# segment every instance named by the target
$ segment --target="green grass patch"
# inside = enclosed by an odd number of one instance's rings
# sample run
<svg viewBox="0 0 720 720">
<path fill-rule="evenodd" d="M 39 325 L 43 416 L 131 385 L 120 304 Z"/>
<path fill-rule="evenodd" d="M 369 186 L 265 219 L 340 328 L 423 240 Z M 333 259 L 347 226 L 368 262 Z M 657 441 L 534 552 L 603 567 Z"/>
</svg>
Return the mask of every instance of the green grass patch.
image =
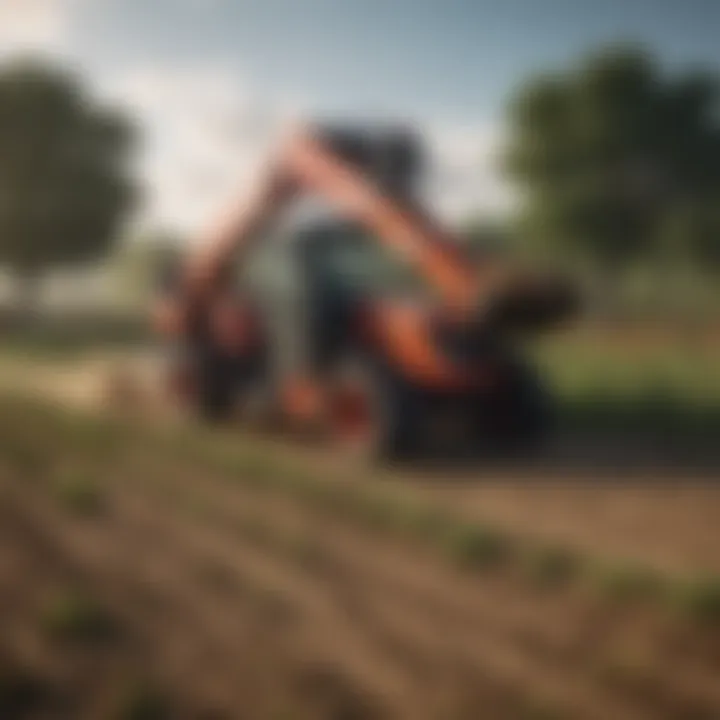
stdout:
<svg viewBox="0 0 720 720">
<path fill-rule="evenodd" d="M 442 537 L 453 523 L 452 515 L 448 512 L 434 507 L 430 507 L 413 504 L 406 516 L 405 522 L 409 532 L 420 538 L 424 538 L 430 541 L 434 538 Z"/>
<path fill-rule="evenodd" d="M 720 429 L 720 343 L 703 340 L 703 332 L 687 335 L 679 328 L 660 332 L 661 337 L 644 338 L 648 329 L 641 327 L 631 330 L 620 326 L 614 330 L 582 327 L 574 331 L 547 337 L 530 350 L 559 399 L 561 424 L 572 430 L 609 430 L 658 433 L 681 439 L 712 439 Z M 717 327 L 708 327 L 705 334 L 717 333 Z"/>
<path fill-rule="evenodd" d="M 522 563 L 522 568 L 526 577 L 536 586 L 543 588 L 555 588 L 567 586 L 579 577 L 583 569 L 583 562 L 579 554 L 569 548 L 561 546 L 550 546 L 529 549 Z"/>
<path fill-rule="evenodd" d="M 38 447 L 34 447 L 32 443 L 20 440 L 14 443 L 6 445 L 0 449 L 0 457 L 22 476 L 27 479 L 37 478 L 47 467 L 49 463 L 46 453 Z"/>
<path fill-rule="evenodd" d="M 100 514 L 104 508 L 104 494 L 97 480 L 90 474 L 80 471 L 66 472 L 53 482 L 53 493 L 62 506 L 74 514 L 81 516 L 92 516 Z"/>
<path fill-rule="evenodd" d="M 595 568 L 595 583 L 598 590 L 603 597 L 616 602 L 636 602 L 662 599 L 667 596 L 669 582 L 660 573 L 640 564 L 621 563 L 605 565 Z"/>
<path fill-rule="evenodd" d="M 97 313 L 69 313 L 35 317 L 30 319 L 23 317 L 3 317 L 4 325 L 2 353 L 6 357 L 59 360 L 72 359 L 90 351 L 126 349 L 145 346 L 151 338 L 150 328 L 146 319 L 140 314 L 121 314 L 104 311 Z"/>
<path fill-rule="evenodd" d="M 116 709 L 112 716 L 112 720 L 168 720 L 172 715 L 168 698 L 152 683 L 146 680 L 133 680 L 124 688 L 118 700 Z"/>
<path fill-rule="evenodd" d="M 676 597 L 676 601 L 681 611 L 690 619 L 720 626 L 720 577 L 714 576 L 705 578 L 696 579 L 685 584 L 679 588 Z"/>
<path fill-rule="evenodd" d="M 375 529 L 389 531 L 402 529 L 405 522 L 404 506 L 393 497 L 366 492 L 367 493 L 356 494 L 352 501 L 354 508 L 347 506 L 350 511 L 358 516 L 360 520 Z M 345 498 L 338 497 L 331 500 L 335 508 L 341 508 Z"/>
<path fill-rule="evenodd" d="M 515 548 L 510 538 L 493 529 L 473 524 L 458 524 L 446 533 L 443 543 L 443 549 L 446 555 L 456 564 L 464 568 L 475 570 L 494 569 L 506 564 L 513 559 Z"/>
<path fill-rule="evenodd" d="M 116 635 L 117 627 L 111 616 L 105 609 L 86 593 L 73 589 L 66 589 L 57 592 L 47 599 L 46 603 L 42 610 L 40 619 L 41 627 L 47 635 L 55 640 L 77 642 L 91 642 L 108 640 Z"/>
</svg>

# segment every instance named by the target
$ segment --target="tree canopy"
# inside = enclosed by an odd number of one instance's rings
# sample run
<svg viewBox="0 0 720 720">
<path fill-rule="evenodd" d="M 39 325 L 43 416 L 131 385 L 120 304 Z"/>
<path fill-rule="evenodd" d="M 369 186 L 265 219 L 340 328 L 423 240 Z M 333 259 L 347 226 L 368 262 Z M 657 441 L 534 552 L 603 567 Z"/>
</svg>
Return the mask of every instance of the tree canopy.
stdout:
<svg viewBox="0 0 720 720">
<path fill-rule="evenodd" d="M 34 62 L 9 62 L 0 68 L 0 262 L 24 277 L 34 277 L 49 267 L 92 261 L 103 257 L 110 249 L 120 222 L 129 208 L 133 197 L 127 162 L 133 146 L 133 131 L 123 115 L 92 101 L 76 78 L 53 67 Z"/>
<path fill-rule="evenodd" d="M 717 78 L 699 71 L 677 76 L 665 74 L 656 59 L 646 51 L 631 47 L 616 47 L 590 55 L 566 72 L 535 78 L 522 87 L 509 108 L 510 142 L 507 154 L 507 170 L 524 191 L 525 232 L 543 243 L 554 243 L 564 251 L 582 254 L 609 270 L 625 263 L 655 257 L 681 257 L 720 266 L 720 93 Z"/>
</svg>

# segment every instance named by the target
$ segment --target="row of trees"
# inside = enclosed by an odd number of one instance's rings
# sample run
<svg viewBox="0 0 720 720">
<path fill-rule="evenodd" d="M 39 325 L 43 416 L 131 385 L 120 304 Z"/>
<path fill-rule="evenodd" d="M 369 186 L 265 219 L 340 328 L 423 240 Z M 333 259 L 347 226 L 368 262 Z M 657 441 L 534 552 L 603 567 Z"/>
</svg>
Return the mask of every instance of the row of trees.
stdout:
<svg viewBox="0 0 720 720">
<path fill-rule="evenodd" d="M 669 76 L 652 55 L 637 49 L 616 49 L 589 56 L 565 72 L 532 79 L 518 91 L 508 111 L 508 145 L 504 169 L 520 190 L 521 202 L 511 228 L 491 229 L 492 242 L 505 235 L 521 239 L 523 248 L 555 257 L 584 261 L 609 278 L 638 263 L 655 263 L 672 268 L 689 263 L 706 271 L 720 269 L 720 94 L 717 78 L 703 72 Z M 30 283 L 48 268 L 96 261 L 109 254 L 135 197 L 128 165 L 137 140 L 127 117 L 92 100 L 76 77 L 49 67 L 31 63 L 13 63 L 0 67 L 0 264 Z"/>
<path fill-rule="evenodd" d="M 689 263 L 705 270 L 720 270 L 720 91 L 717 77 L 701 71 L 674 76 L 666 74 L 653 56 L 636 48 L 615 48 L 589 56 L 565 73 L 535 78 L 520 89 L 509 109 L 509 143 L 505 168 L 522 192 L 518 234 L 531 248 L 590 262 L 608 276 L 639 263 L 653 263 L 671 267 Z"/>
</svg>

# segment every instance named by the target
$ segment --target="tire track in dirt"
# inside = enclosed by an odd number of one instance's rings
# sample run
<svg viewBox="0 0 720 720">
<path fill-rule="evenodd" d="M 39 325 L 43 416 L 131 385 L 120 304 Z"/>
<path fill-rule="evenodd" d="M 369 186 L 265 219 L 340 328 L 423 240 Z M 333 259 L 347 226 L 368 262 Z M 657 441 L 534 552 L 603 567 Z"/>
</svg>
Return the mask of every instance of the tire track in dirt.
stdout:
<svg viewBox="0 0 720 720">
<path fill-rule="evenodd" d="M 470 605 L 482 600 L 482 593 L 475 587 L 456 623 L 453 619 L 463 604 L 451 591 L 439 592 L 438 574 L 447 585 L 452 574 L 433 570 L 435 578 L 428 576 L 427 571 L 415 572 L 417 557 L 410 563 L 407 556 L 397 556 L 389 545 L 383 546 L 366 538 L 348 538 L 339 526 L 328 531 L 327 541 L 335 557 L 328 575 L 327 558 L 320 565 L 320 580 L 341 591 L 340 602 L 348 603 L 356 613 L 362 610 L 369 628 L 381 627 L 384 635 L 393 634 L 404 644 L 406 655 L 422 646 L 426 655 L 436 655 L 450 649 L 455 655 L 462 654 L 476 666 L 484 667 L 491 676 L 505 676 L 508 686 L 542 686 L 545 694 L 554 683 L 557 696 L 577 694 L 574 704 L 579 705 L 582 695 L 593 697 L 583 672 L 587 673 L 587 667 L 575 668 L 576 657 L 567 657 L 545 637 L 533 637 L 533 629 L 545 627 L 542 610 L 532 618 L 527 614 L 522 620 L 508 621 L 505 610 L 513 595 L 489 598 L 470 609 Z M 233 522 L 250 512 L 252 517 L 263 509 L 254 506 L 252 494 L 239 492 L 235 494 L 205 476 L 202 485 L 203 492 L 226 516 L 222 522 L 223 530 L 233 536 Z M 273 503 L 264 503 L 264 516 L 273 519 L 287 529 L 293 518 Z M 184 482 L 175 473 L 170 482 L 175 490 L 182 486 L 184 491 L 200 487 L 189 478 Z M 501 659 L 503 648 L 519 645 L 515 659 L 509 651 L 509 662 L 503 669 Z M 601 695 L 604 699 L 603 712 L 608 713 L 607 690 L 595 690 L 595 705 Z M 541 672 L 526 658 L 540 651 Z M 481 637 L 486 641 L 479 646 L 464 638 Z M 557 677 L 553 684 L 547 672 L 557 666 Z M 638 708 L 632 708 L 627 717 L 641 717 Z M 456 592 L 463 584 L 454 579 L 450 585 Z M 518 657 L 525 669 L 525 675 L 518 675 Z M 220 518 L 216 513 L 209 521 L 219 526 Z M 620 709 L 615 707 L 612 717 L 622 717 Z M 522 636 L 529 631 L 533 646 Z M 215 548 L 211 553 L 222 554 L 223 548 Z M 441 637 L 435 630 L 439 627 L 444 628 Z M 560 610 L 567 609 L 567 603 L 561 603 Z M 488 647 L 485 657 L 479 650 Z M 712 698 L 718 705 L 716 692 Z M 452 640 L 444 642 L 449 634 Z"/>
<path fill-rule="evenodd" d="M 146 525 L 115 504 L 113 514 L 97 522 L 81 522 L 65 517 L 41 498 L 35 497 L 19 511 L 27 515 L 35 527 L 41 527 L 46 537 L 95 579 L 95 587 L 112 600 L 118 612 L 131 613 L 127 620 L 155 639 L 162 653 L 161 663 L 170 685 L 182 688 L 190 680 L 192 688 L 212 704 L 227 708 L 243 707 L 240 699 L 245 692 L 260 703 L 260 695 L 282 697 L 284 686 L 291 686 L 324 666 L 316 655 L 299 656 L 283 639 L 287 628 L 272 611 L 270 617 L 264 617 L 265 603 L 243 603 L 243 594 L 198 583 L 198 559 L 177 537 L 167 537 L 156 524 Z M 382 712 L 358 710 L 357 718 L 384 717 Z M 327 682 L 340 682 L 342 676 L 333 670 Z M 258 693 L 274 675 L 271 691 Z M 249 677 L 238 683 L 242 673 L 249 671 Z M 231 668 L 241 668 L 236 675 Z M 253 660 L 249 663 L 248 650 Z"/>
<path fill-rule="evenodd" d="M 596 717 L 686 717 L 681 703 L 672 708 L 652 704 L 647 697 L 598 687 L 585 676 L 588 668 L 572 664 L 573 652 L 584 652 L 607 627 L 599 623 L 577 648 L 564 649 L 563 642 L 541 629 L 543 623 L 565 625 L 571 640 L 578 636 L 573 604 L 565 599 L 533 612 L 534 597 L 525 597 L 505 578 L 495 585 L 491 578 L 472 592 L 456 578 L 447 579 L 441 570 L 417 571 L 418 557 L 384 539 L 376 541 L 341 522 L 324 526 L 331 540 L 331 564 L 303 568 L 265 547 L 256 547 L 221 524 L 194 527 L 185 513 L 131 483 L 113 485 L 108 528 L 91 530 L 93 523 L 80 526 L 47 507 L 49 525 L 68 539 L 67 553 L 83 557 L 91 571 L 120 586 L 130 578 L 150 580 L 164 598 L 172 597 L 166 616 L 157 610 L 151 617 L 160 624 L 169 616 L 198 644 L 207 624 L 210 636 L 205 642 L 212 667 L 239 661 L 235 650 L 228 648 L 228 637 L 241 637 L 246 624 L 237 617 L 236 593 L 209 587 L 189 588 L 199 570 L 212 564 L 273 588 L 311 619 L 312 629 L 293 636 L 299 647 L 317 646 L 318 628 L 323 628 L 327 644 L 322 659 L 344 657 L 343 648 L 360 648 L 360 662 L 347 664 L 346 673 L 368 694 L 395 696 L 397 705 L 406 707 L 405 697 L 413 694 L 420 664 L 408 668 L 407 659 L 413 652 L 427 659 L 425 674 L 444 664 L 477 679 L 477 667 L 481 668 L 490 687 L 558 688 L 557 695 L 586 718 L 595 707 Z M 197 475 L 179 479 L 186 498 L 202 483 L 203 497 L 226 511 L 229 523 L 241 519 L 240 505 L 253 503 L 251 496 Z M 119 565 L 119 577 L 102 569 L 102 556 L 84 554 L 78 536 L 105 549 L 122 538 L 126 546 L 105 557 L 109 565 Z M 276 523 L 288 519 L 293 513 L 263 499 L 256 508 Z M 690 694 L 715 699 L 703 681 Z M 485 643 L 480 648 L 466 639 L 480 633 Z M 499 708 L 506 708 L 502 691 L 495 699 Z M 277 651 L 287 656 L 291 649 L 281 642 Z M 440 576 L 449 590 L 444 594 L 438 591 Z M 335 637 L 333 621 L 340 622 L 341 633 Z M 573 680 L 590 685 L 577 691 Z M 457 612 L 463 613 L 456 626 L 451 619 Z M 137 601 L 137 595 L 129 594 L 128 603 Z M 683 687 L 665 694 L 669 699 Z M 189 675 L 187 667 L 175 675 Z M 361 621 L 358 628 L 351 626 L 354 619 Z M 448 599 L 457 593 L 462 601 Z"/>
<path fill-rule="evenodd" d="M 519 717 L 506 695 L 519 689 L 575 711 L 577 717 L 670 717 L 586 678 L 586 667 L 570 664 L 548 636 L 540 633 L 540 644 L 527 645 L 517 632 L 542 627 L 542 611 L 531 615 L 532 597 L 513 598 L 517 592 L 507 578 L 476 584 L 450 573 L 386 538 L 374 538 L 363 529 L 330 519 L 314 510 L 298 522 L 298 504 L 258 497 L 212 475 L 165 467 L 166 479 L 122 464 L 108 473 L 108 513 L 101 518 L 79 521 L 57 510 L 45 495 L 27 488 L 25 510 L 53 542 L 62 539 L 65 555 L 76 559 L 126 606 L 138 606 L 138 586 L 150 584 L 166 601 L 162 607 L 144 607 L 138 621 L 153 636 L 167 635 L 175 626 L 184 629 L 181 636 L 206 649 L 184 658 L 182 643 L 168 652 L 167 664 L 175 678 L 189 676 L 202 663 L 219 671 L 214 690 L 207 695 L 221 705 L 230 703 L 222 667 L 241 660 L 233 641 L 248 637 L 236 591 L 197 583 L 201 569 L 213 566 L 277 592 L 304 618 L 303 630 L 283 629 L 296 649 L 317 648 L 319 636 L 326 643 L 317 662 L 344 664 L 344 673 L 364 696 L 379 695 L 398 710 L 391 716 L 421 718 L 430 705 L 417 699 L 428 697 L 427 674 L 444 667 L 467 678 L 467 686 L 480 683 L 499 709 L 498 717 Z M 303 564 L 235 532 L 249 512 L 285 529 L 303 527 L 326 533 L 326 562 Z M 290 663 L 288 642 L 278 643 L 270 637 L 262 638 Z M 414 653 L 426 659 L 424 677 L 406 659 Z M 201 502 L 224 514 L 203 518 Z M 573 606 L 556 600 L 556 612 L 570 612 Z M 522 613 L 510 610 L 516 602 Z"/>
<path fill-rule="evenodd" d="M 720 484 L 715 476 L 680 471 L 672 478 L 654 478 L 650 470 L 642 474 L 589 472 L 581 473 L 570 468 L 559 468 L 555 473 L 539 468 L 494 473 L 487 471 L 463 478 L 400 478 L 398 484 L 436 504 L 468 518 L 484 518 L 518 534 L 573 546 L 593 555 L 622 558 L 675 574 L 720 572 L 720 557 L 717 552 L 720 536 L 717 521 L 720 510 Z"/>
<path fill-rule="evenodd" d="M 444 626 L 442 635 L 436 634 L 437 618 L 418 611 L 406 602 L 399 617 L 377 617 L 381 608 L 397 603 L 395 598 L 384 588 L 380 588 L 379 604 L 368 605 L 366 592 L 355 595 L 349 612 L 337 612 L 348 605 L 337 601 L 337 578 L 313 578 L 307 571 L 263 549 L 253 550 L 232 540 L 223 529 L 216 531 L 207 527 L 194 527 L 185 520 L 168 513 L 159 518 L 161 503 L 151 510 L 144 500 L 134 499 L 125 507 L 132 510 L 135 520 L 147 523 L 146 530 L 162 528 L 163 534 L 174 537 L 173 542 L 183 542 L 183 554 L 197 553 L 197 558 L 223 562 L 229 567 L 242 567 L 269 584 L 307 612 L 311 624 L 306 641 L 317 644 L 319 638 L 330 638 L 333 661 L 346 665 L 351 657 L 357 660 L 347 668 L 362 684 L 384 697 L 397 697 L 397 707 L 409 708 L 420 688 L 412 682 L 412 676 L 389 662 L 383 650 L 382 631 L 388 624 L 414 652 L 441 659 L 438 664 L 452 666 L 454 660 L 465 660 L 480 676 L 487 675 L 493 684 L 530 690 L 539 685 L 547 690 L 547 676 L 538 677 L 538 668 L 528 663 L 524 654 L 503 648 L 504 636 L 496 631 L 480 645 L 458 642 L 456 637 L 447 636 L 448 628 Z M 637 713 L 621 712 L 604 698 L 602 712 L 590 710 L 602 699 L 582 696 L 582 717 L 606 717 L 609 710 L 617 719 L 643 717 Z M 563 672 L 554 685 L 567 697 L 569 689 L 575 689 Z M 361 606 L 367 619 L 361 626 L 361 632 L 349 632 Z M 359 576 L 356 586 L 342 591 L 345 598 L 357 587 L 377 582 L 376 578 Z M 574 697 L 571 704 L 577 708 L 581 697 Z M 419 708 L 413 717 L 421 717 Z"/>
<path fill-rule="evenodd" d="M 418 496 L 469 519 L 493 522 L 519 535 L 570 545 L 599 556 L 613 556 L 649 565 L 673 573 L 720 572 L 720 525 L 715 521 L 720 511 L 720 460 L 704 471 L 658 461 L 648 464 L 618 463 L 616 467 L 602 466 L 607 455 L 618 451 L 633 456 L 631 438 L 603 449 L 601 440 L 590 454 L 571 450 L 576 443 L 567 439 L 568 448 L 553 451 L 558 456 L 548 462 L 523 463 L 514 461 L 503 465 L 477 464 L 474 470 L 443 467 L 377 472 L 347 467 L 347 461 L 330 452 L 251 435 L 236 428 L 217 435 L 225 438 L 229 448 L 236 441 L 262 445 L 270 455 L 281 455 L 331 477 L 349 478 L 371 485 L 390 486 L 407 495 Z M 104 413 L 115 410 L 102 388 L 118 362 L 134 364 L 132 356 L 98 356 L 57 367 L 36 361 L 20 368 L 16 360 L 2 362 L 6 386 L 63 402 L 84 412 Z M 128 412 L 142 415 L 142 423 L 173 425 L 182 420 L 153 398 Z M 145 387 L 151 386 L 152 371 L 144 361 L 138 371 Z M 560 438 L 555 445 L 562 446 L 565 440 Z"/>
<path fill-rule="evenodd" d="M 74 559 L 65 555 L 53 536 L 49 536 L 25 511 L 25 504 L 14 495 L 3 497 L 0 525 L 1 547 L 11 562 L 2 564 L 3 571 L 0 575 L 0 596 L 2 607 L 0 618 L 0 715 L 9 720 L 94 720 L 98 718 L 124 717 L 130 702 L 152 695 L 172 717 L 178 720 L 198 720 L 199 716 L 190 713 L 183 702 L 174 703 L 169 694 L 160 696 L 153 669 L 145 663 L 153 648 L 129 626 L 119 623 L 115 614 L 107 615 L 105 607 L 96 605 L 96 598 L 87 594 L 90 583 L 86 572 Z M 82 596 L 110 624 L 102 634 L 77 637 L 57 622 L 75 622 L 66 603 Z M 134 683 L 142 674 L 143 687 Z"/>
<path fill-rule="evenodd" d="M 265 554 L 234 542 L 232 537 L 217 537 L 209 549 L 205 533 L 195 532 L 192 523 L 169 516 L 166 504 L 150 502 L 147 496 L 132 497 L 124 493 L 113 498 L 113 514 L 98 524 L 77 524 L 64 518 L 40 499 L 34 500 L 32 512 L 38 523 L 51 528 L 65 545 L 68 554 L 81 559 L 97 572 L 109 567 L 123 575 L 140 579 L 173 599 L 171 609 L 188 612 L 177 620 L 184 633 L 192 621 L 219 647 L 226 649 L 231 656 L 238 653 L 229 648 L 238 619 L 235 594 L 197 584 L 197 568 L 204 564 L 224 560 L 232 571 L 247 579 L 252 587 L 260 587 L 289 602 L 293 611 L 306 616 L 302 628 L 291 632 L 310 665 L 332 663 L 347 670 L 370 695 L 396 697 L 399 675 L 362 635 L 354 631 L 348 619 L 339 615 L 327 597 L 310 583 L 301 584 L 290 568 L 275 564 Z"/>
<path fill-rule="evenodd" d="M 624 652 L 633 645 L 625 637 L 644 640 L 640 650 L 647 656 L 667 659 L 666 667 L 658 659 L 657 692 L 669 701 L 679 698 L 687 706 L 720 707 L 720 689 L 714 681 L 714 670 L 707 670 L 707 657 L 694 659 L 686 653 L 682 667 L 678 666 L 673 648 L 654 640 L 668 618 L 639 616 L 637 612 L 607 614 L 607 608 L 593 606 L 588 597 L 535 591 L 517 578 L 491 575 L 479 583 L 442 568 L 381 538 L 376 541 L 366 532 L 359 534 L 342 521 L 329 522 L 324 517 L 322 527 L 330 553 L 325 554 L 325 564 L 331 563 L 330 571 L 344 576 L 336 584 L 357 604 L 357 599 L 376 588 L 374 602 L 382 611 L 421 605 L 427 617 L 418 622 L 418 629 L 441 627 L 448 633 L 455 626 L 455 637 L 496 637 L 495 650 L 508 645 L 537 658 L 545 670 L 557 666 L 560 678 L 558 685 L 561 689 L 577 669 L 585 673 L 595 671 L 586 662 L 595 653 Z M 197 496 L 204 494 L 214 507 L 213 522 L 223 521 L 230 528 L 234 519 L 250 516 L 263 517 L 286 529 L 294 524 L 303 532 L 319 524 L 317 519 L 299 521 L 296 503 L 283 498 L 257 498 L 254 493 L 206 475 L 201 486 L 181 472 L 172 475 L 172 486 Z M 388 626 L 407 620 L 401 613 Z M 389 594 L 395 599 L 387 603 Z"/>
<path fill-rule="evenodd" d="M 127 507 L 119 509 L 123 518 L 124 530 L 133 540 L 120 550 L 117 546 L 117 528 L 108 528 L 109 520 L 104 518 L 101 528 L 84 525 L 79 532 L 76 524 L 59 517 L 49 508 L 39 509 L 42 503 L 34 500 L 33 511 L 36 522 L 45 527 L 52 527 L 55 539 L 61 539 L 67 552 L 92 566 L 94 573 L 109 567 L 120 569 L 121 555 L 129 554 L 126 559 L 137 558 L 133 569 L 135 576 L 152 580 L 173 596 L 173 607 L 188 605 L 200 613 L 202 599 L 197 592 L 189 592 L 184 578 L 179 578 L 166 565 L 168 552 L 174 556 L 180 553 L 185 562 L 193 558 L 197 561 L 223 561 L 238 568 L 238 556 L 245 559 L 249 553 L 225 537 L 208 538 L 207 531 L 202 529 L 200 537 L 186 521 L 178 521 L 157 505 L 153 509 L 144 498 L 137 498 L 129 502 L 135 507 L 132 519 L 128 519 Z M 221 613 L 221 607 L 215 605 L 207 610 L 212 621 L 203 623 L 205 633 L 219 641 L 221 636 L 226 642 L 232 625 Z M 275 571 L 271 571 L 271 578 L 282 583 L 295 602 L 297 595 L 297 578 L 293 568 L 280 564 Z M 253 561 L 264 579 L 268 580 L 267 564 L 274 564 L 261 552 Z M 393 717 L 423 717 L 419 707 L 416 711 L 398 711 Z M 322 619 L 313 613 L 312 639 L 316 638 Z M 350 649 L 342 641 L 336 649 L 342 659 Z M 177 617 L 187 633 L 189 617 Z M 404 698 L 400 707 L 409 708 L 410 698 Z M 240 567 L 247 568 L 246 563 L 240 563 Z M 171 536 L 166 532 L 174 527 Z M 158 566 L 158 557 L 164 558 Z"/>
</svg>

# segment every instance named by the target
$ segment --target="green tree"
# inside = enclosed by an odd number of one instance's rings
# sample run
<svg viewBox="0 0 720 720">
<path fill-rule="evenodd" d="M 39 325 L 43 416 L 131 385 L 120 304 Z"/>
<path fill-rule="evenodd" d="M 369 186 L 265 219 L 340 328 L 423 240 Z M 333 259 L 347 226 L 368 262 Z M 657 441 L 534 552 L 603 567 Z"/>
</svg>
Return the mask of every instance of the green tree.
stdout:
<svg viewBox="0 0 720 720">
<path fill-rule="evenodd" d="M 565 73 L 531 79 L 510 105 L 510 141 L 507 154 L 507 168 L 524 192 L 525 203 L 522 227 L 537 243 L 589 259 L 611 276 L 627 263 L 676 254 L 703 263 L 720 261 L 720 221 L 715 203 L 720 196 L 720 122 L 717 79 L 705 73 L 689 73 L 679 77 L 666 76 L 653 56 L 638 47 L 616 47 L 592 54 Z"/>
<path fill-rule="evenodd" d="M 128 162 L 133 143 L 133 132 L 125 117 L 91 101 L 77 78 L 51 66 L 31 61 L 13 61 L 0 67 L 0 261 L 31 287 L 48 268 L 89 262 L 100 259 L 110 251 L 118 228 L 133 198 Z"/>
</svg>

